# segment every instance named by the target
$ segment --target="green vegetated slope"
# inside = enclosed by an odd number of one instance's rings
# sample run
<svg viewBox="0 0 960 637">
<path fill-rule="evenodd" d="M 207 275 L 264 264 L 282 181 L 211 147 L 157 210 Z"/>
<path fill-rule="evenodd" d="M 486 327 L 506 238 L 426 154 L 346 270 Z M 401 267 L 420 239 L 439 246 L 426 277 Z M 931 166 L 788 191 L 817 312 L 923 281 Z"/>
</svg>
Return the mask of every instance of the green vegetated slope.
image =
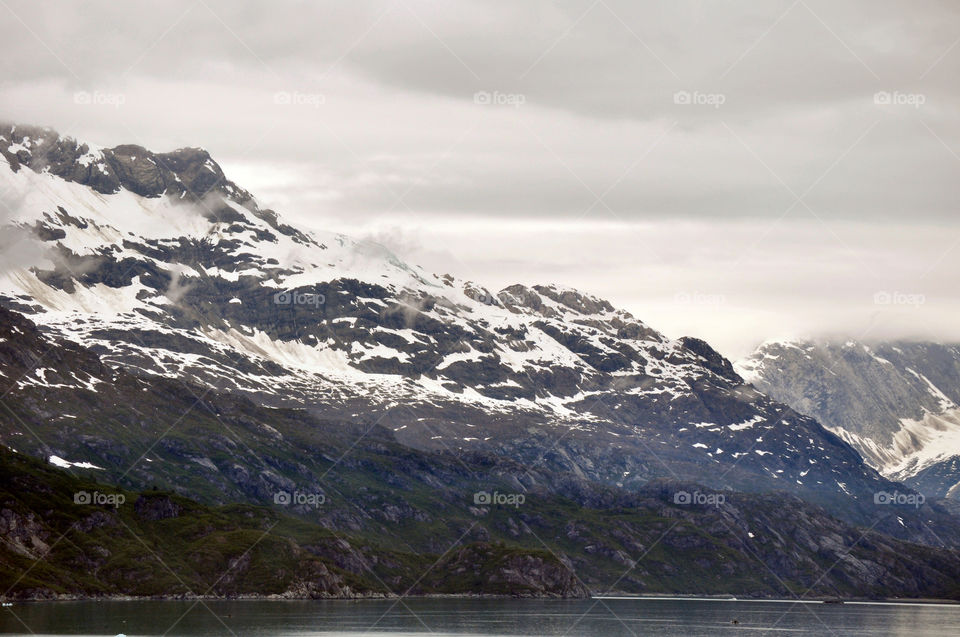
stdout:
<svg viewBox="0 0 960 637">
<path fill-rule="evenodd" d="M 138 494 L 95 483 L 3 448 L 0 453 L 0 586 L 8 598 L 51 598 L 61 596 L 137 595 L 146 596 L 213 595 L 217 596 L 264 595 L 311 598 L 379 596 L 406 593 L 482 593 L 581 596 L 587 593 L 552 554 L 485 543 L 454 547 L 447 557 L 390 550 L 338 534 L 311 523 L 262 507 L 243 505 L 209 507 L 170 493 L 153 490 Z M 446 578 L 447 565 L 456 559 L 462 551 L 469 551 L 471 565 L 479 569 L 480 576 L 471 580 Z M 519 566 L 552 575 L 513 583 L 504 571 Z"/>
<path fill-rule="evenodd" d="M 529 497 L 521 506 L 472 506 L 466 515 L 452 514 L 442 527 L 410 524 L 398 527 L 394 536 L 374 539 L 327 529 L 312 521 L 272 508 L 247 505 L 207 506 L 165 491 L 121 491 L 3 448 L 0 452 L 0 585 L 8 598 L 121 595 L 156 596 L 276 596 L 310 598 L 456 593 L 538 596 L 582 596 L 609 592 L 731 594 L 765 596 L 881 596 L 956 597 L 960 560 L 951 553 L 908 543 L 849 527 L 796 498 L 783 495 L 735 496 L 722 507 L 692 507 L 673 504 L 667 496 L 692 485 L 658 484 L 639 497 L 594 493 L 600 508 L 587 508 L 577 501 L 586 495 Z M 416 552 L 405 538 L 443 532 L 447 548 L 437 552 Z M 106 502 L 120 494 L 125 500 L 116 507 Z M 459 541 L 446 529 L 461 526 Z M 789 525 L 795 530 L 789 537 L 778 531 Z M 84 504 L 85 497 L 102 503 Z"/>
</svg>

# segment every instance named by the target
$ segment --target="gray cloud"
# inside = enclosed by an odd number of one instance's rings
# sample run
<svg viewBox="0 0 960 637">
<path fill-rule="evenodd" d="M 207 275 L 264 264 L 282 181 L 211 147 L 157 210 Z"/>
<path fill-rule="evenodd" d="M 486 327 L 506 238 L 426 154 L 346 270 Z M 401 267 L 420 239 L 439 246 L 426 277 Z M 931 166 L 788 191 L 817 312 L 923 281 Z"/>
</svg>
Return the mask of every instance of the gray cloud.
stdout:
<svg viewBox="0 0 960 637">
<path fill-rule="evenodd" d="M 860 302 L 881 285 L 922 288 L 939 301 L 923 309 L 924 322 L 943 335 L 957 294 L 950 285 L 957 264 L 946 238 L 960 233 L 956 176 L 960 163 L 960 44 L 960 6 L 953 2 L 778 0 L 774 2 L 476 2 L 463 0 L 384 2 L 168 2 L 148 6 L 90 1 L 58 5 L 14 0 L 0 26 L 4 47 L 0 116 L 45 125 L 106 145 L 135 142 L 160 150 L 203 144 L 235 180 L 282 213 L 313 228 L 354 230 L 437 268 L 493 284 L 552 279 L 605 293 L 666 330 L 698 333 L 732 350 L 778 329 L 858 328 L 876 309 Z M 673 296 L 684 291 L 723 295 L 727 302 L 706 312 L 675 306 Z M 105 99 L 78 105 L 77 90 Z M 482 248 L 458 244 L 458 231 Z"/>
</svg>

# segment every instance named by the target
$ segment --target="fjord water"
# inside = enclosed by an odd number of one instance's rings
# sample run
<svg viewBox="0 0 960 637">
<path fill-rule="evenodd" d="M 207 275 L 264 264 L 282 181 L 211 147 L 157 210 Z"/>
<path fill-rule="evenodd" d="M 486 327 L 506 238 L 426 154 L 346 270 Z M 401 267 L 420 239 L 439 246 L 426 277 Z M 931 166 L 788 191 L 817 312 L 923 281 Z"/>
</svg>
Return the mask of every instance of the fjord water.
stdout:
<svg viewBox="0 0 960 637">
<path fill-rule="evenodd" d="M 226 635 L 251 636 L 418 635 L 422 634 L 491 636 L 522 635 L 562 636 L 703 636 L 744 634 L 757 635 L 883 635 L 921 637 L 943 637 L 960 635 L 960 606 L 911 604 L 858 604 L 833 605 L 789 602 L 674 599 L 618 599 L 563 601 L 437 598 L 400 600 L 350 601 L 131 601 L 27 603 L 1 609 L 0 628 L 1 633 L 48 635 L 178 635 L 191 636 Z"/>
</svg>

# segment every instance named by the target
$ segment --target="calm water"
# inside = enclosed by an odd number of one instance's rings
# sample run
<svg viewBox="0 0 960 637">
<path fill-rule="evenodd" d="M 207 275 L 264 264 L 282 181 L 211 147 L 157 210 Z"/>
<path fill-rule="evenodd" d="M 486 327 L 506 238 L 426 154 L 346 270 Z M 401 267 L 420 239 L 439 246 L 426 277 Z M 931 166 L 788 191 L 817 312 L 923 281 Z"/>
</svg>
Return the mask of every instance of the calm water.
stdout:
<svg viewBox="0 0 960 637">
<path fill-rule="evenodd" d="M 402 601 L 322 602 L 282 601 L 134 602 L 76 602 L 19 604 L 1 610 L 0 629 L 2 633 L 49 635 L 202 635 L 273 636 L 413 634 L 502 636 L 506 635 L 585 636 L 675 635 L 687 637 L 725 635 L 899 635 L 916 637 L 960 635 L 960 606 L 879 604 L 852 604 L 836 605 L 677 599 L 554 601 L 447 599 L 406 599 Z"/>
</svg>

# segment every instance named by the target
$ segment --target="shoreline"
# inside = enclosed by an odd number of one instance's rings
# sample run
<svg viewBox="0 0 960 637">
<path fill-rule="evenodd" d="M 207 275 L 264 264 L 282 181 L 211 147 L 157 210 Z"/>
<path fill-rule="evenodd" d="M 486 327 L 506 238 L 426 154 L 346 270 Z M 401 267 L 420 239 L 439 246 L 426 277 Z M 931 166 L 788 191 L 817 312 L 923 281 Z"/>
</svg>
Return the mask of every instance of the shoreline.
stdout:
<svg viewBox="0 0 960 637">
<path fill-rule="evenodd" d="M 774 597 L 740 597 L 733 595 L 721 595 L 707 596 L 700 594 L 687 595 L 679 594 L 668 595 L 651 593 L 632 595 L 605 595 L 597 596 L 590 598 L 611 601 L 619 601 L 641 600 L 650 601 L 657 600 L 668 601 L 673 600 L 715 602 L 735 602 L 829 604 L 842 605 L 846 604 L 857 605 L 923 605 L 960 606 L 960 600 L 945 598 L 870 598 L 860 597 L 838 598 L 813 598 L 797 599 Z"/>
<path fill-rule="evenodd" d="M 50 598 L 2 599 L 3 607 L 30 604 L 81 602 L 141 602 L 145 601 L 168 602 L 199 602 L 216 601 L 240 602 L 257 601 L 280 602 L 350 602 L 383 601 L 402 599 L 470 599 L 546 601 L 579 601 L 596 600 L 619 601 L 699 601 L 706 602 L 820 604 L 953 606 L 960 607 L 960 600 L 932 598 L 819 598 L 797 599 L 770 597 L 741 597 L 723 594 L 705 596 L 701 594 L 663 594 L 653 593 L 630 595 L 602 595 L 586 597 L 573 597 L 467 593 L 431 593 L 406 595 L 380 594 L 334 597 L 299 597 L 280 594 L 263 595 L 259 594 L 248 594 L 225 597 L 210 595 L 164 595 L 154 596 L 65 594 Z"/>
</svg>

